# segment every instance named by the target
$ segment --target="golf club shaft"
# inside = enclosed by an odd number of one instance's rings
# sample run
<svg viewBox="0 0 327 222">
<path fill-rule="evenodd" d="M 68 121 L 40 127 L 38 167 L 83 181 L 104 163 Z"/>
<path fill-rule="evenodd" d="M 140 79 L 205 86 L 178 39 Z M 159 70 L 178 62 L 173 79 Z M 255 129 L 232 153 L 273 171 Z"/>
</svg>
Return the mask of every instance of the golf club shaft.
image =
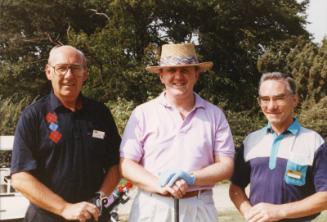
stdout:
<svg viewBox="0 0 327 222">
<path fill-rule="evenodd" d="M 175 215 L 175 220 L 173 221 L 178 222 L 179 222 L 179 199 L 174 199 L 174 207 L 175 213 L 174 217 Z"/>
</svg>

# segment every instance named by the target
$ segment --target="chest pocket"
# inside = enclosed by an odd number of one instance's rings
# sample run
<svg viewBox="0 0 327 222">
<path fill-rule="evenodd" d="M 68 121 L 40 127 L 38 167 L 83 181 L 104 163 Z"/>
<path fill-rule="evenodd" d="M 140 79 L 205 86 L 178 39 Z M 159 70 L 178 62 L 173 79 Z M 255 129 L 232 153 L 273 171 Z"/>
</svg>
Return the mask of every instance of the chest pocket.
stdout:
<svg viewBox="0 0 327 222">
<path fill-rule="evenodd" d="M 300 154 L 296 153 L 291 153 L 290 157 L 287 163 L 284 179 L 286 183 L 290 185 L 301 186 L 305 185 L 309 164 L 307 163 L 311 160 L 309 155 Z"/>
<path fill-rule="evenodd" d="M 105 158 L 106 156 L 106 151 L 108 148 L 108 137 L 107 132 L 106 132 L 102 130 L 92 130 L 90 133 L 90 139 L 89 137 L 90 145 L 89 147 L 90 151 L 91 155 L 92 155 L 98 158 Z"/>
</svg>

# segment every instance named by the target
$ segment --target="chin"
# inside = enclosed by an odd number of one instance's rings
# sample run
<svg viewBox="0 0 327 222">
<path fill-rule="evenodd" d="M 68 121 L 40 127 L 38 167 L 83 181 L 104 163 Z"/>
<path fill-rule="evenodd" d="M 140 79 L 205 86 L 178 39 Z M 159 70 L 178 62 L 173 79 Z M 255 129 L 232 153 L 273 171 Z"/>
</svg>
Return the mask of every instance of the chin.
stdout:
<svg viewBox="0 0 327 222">
<path fill-rule="evenodd" d="M 76 93 L 70 92 L 64 92 L 60 94 L 62 95 L 61 96 L 64 98 L 68 98 L 66 99 L 70 98 L 74 99 L 75 98 L 78 96 Z"/>
<path fill-rule="evenodd" d="M 272 123 L 279 123 L 280 122 L 280 118 L 278 118 L 274 116 L 275 117 L 269 116 L 267 116 L 268 121 Z"/>
</svg>

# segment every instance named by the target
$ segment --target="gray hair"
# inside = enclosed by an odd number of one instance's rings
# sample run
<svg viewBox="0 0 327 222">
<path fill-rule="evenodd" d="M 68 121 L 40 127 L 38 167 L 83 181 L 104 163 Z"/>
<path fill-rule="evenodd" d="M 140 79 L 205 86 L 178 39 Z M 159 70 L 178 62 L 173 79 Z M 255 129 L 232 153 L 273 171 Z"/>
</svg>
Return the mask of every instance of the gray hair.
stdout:
<svg viewBox="0 0 327 222">
<path fill-rule="evenodd" d="M 50 62 L 52 59 L 56 50 L 62 47 L 65 47 L 70 48 L 74 50 L 79 54 L 80 54 L 80 55 L 82 59 L 83 65 L 86 67 L 87 64 L 86 57 L 82 51 L 72 46 L 68 45 L 57 45 L 53 47 L 50 51 L 48 59 L 48 64 L 50 64 Z"/>
<path fill-rule="evenodd" d="M 297 93 L 297 89 L 296 84 L 293 78 L 288 74 L 283 73 L 279 72 L 268 72 L 270 73 L 265 73 L 261 76 L 259 84 L 259 91 L 263 82 L 269 80 L 281 80 L 286 82 L 287 84 L 287 88 L 290 93 L 294 95 L 298 94 Z"/>
</svg>

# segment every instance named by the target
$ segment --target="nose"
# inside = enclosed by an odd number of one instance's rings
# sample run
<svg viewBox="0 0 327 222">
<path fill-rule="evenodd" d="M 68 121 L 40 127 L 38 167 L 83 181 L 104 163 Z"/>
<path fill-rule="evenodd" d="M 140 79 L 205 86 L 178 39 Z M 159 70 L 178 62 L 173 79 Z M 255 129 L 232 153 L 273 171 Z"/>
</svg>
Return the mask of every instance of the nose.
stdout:
<svg viewBox="0 0 327 222">
<path fill-rule="evenodd" d="M 184 77 L 183 73 L 182 73 L 181 69 L 177 69 L 174 75 L 174 77 L 179 79 Z"/>
<path fill-rule="evenodd" d="M 267 105 L 267 108 L 271 110 L 271 109 L 275 109 L 277 107 L 277 103 L 274 99 L 270 99 Z"/>
<path fill-rule="evenodd" d="M 65 73 L 65 78 L 70 78 L 74 77 L 74 75 L 70 66 L 67 70 L 66 75 Z"/>
</svg>

